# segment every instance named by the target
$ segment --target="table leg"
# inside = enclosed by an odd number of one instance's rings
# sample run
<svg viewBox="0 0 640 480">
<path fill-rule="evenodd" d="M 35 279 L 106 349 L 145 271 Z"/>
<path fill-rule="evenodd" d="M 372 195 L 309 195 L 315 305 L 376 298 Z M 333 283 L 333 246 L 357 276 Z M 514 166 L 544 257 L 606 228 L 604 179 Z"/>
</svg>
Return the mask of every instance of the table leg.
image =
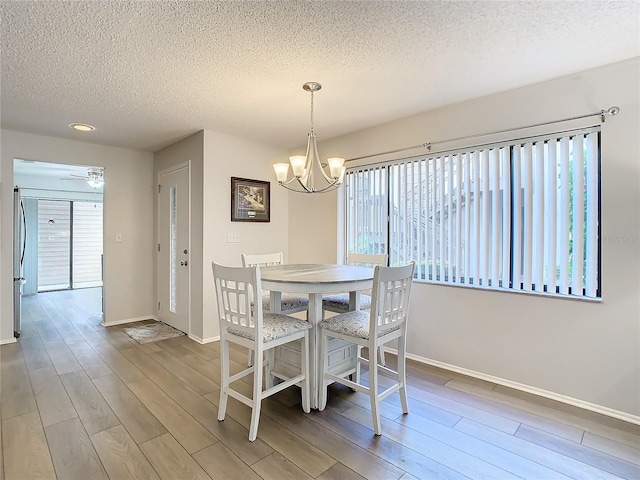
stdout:
<svg viewBox="0 0 640 480">
<path fill-rule="evenodd" d="M 270 303 L 271 313 L 275 313 L 280 314 L 282 313 L 281 307 L 282 309 L 281 297 L 282 293 L 278 291 L 270 291 Z"/>
<path fill-rule="evenodd" d="M 320 357 L 320 333 L 318 325 L 322 318 L 323 314 L 321 293 L 309 293 L 308 320 L 312 327 L 309 333 L 309 373 L 310 395 L 310 407 L 313 409 L 318 409 L 320 392 L 323 387 L 323 379 L 319 376 L 321 363 L 325 360 Z M 278 308 L 275 306 L 280 304 L 280 292 L 271 291 L 272 312 Z M 355 311 L 359 306 L 359 295 L 355 292 L 351 292 L 353 296 L 352 301 Z M 354 361 L 357 352 L 354 350 L 343 360 L 339 360 L 339 362 L 350 361 Z M 277 370 L 281 368 L 289 369 L 294 365 L 288 364 L 284 366 L 278 362 L 274 366 Z M 265 374 L 265 380 L 267 383 L 267 388 L 273 386 L 269 376 Z M 274 362 L 275 360 L 272 350 L 268 362 Z M 334 365 L 335 368 L 342 368 L 342 365 Z M 340 344 L 334 348 L 342 348 Z"/>
<path fill-rule="evenodd" d="M 322 319 L 322 294 L 318 293 L 309 293 L 308 321 L 313 325 L 310 334 L 309 357 L 310 361 L 309 368 L 310 373 L 311 401 L 311 408 L 317 409 L 319 404 L 319 389 L 322 388 L 322 380 L 319 376 L 320 364 L 321 359 L 319 358 L 320 334 L 317 325 Z"/>
<path fill-rule="evenodd" d="M 361 309 L 360 308 L 360 295 L 361 295 L 359 291 L 352 291 L 350 292 L 349 293 L 349 311 L 353 311 Z"/>
</svg>

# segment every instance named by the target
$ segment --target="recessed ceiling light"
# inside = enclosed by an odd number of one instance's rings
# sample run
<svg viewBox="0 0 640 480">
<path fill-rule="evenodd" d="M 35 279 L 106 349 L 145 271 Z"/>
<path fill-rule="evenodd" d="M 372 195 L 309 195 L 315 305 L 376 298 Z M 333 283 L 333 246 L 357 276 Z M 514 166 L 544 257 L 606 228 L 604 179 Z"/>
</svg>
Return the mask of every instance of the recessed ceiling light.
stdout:
<svg viewBox="0 0 640 480">
<path fill-rule="evenodd" d="M 79 131 L 86 132 L 94 131 L 95 127 L 91 125 L 80 123 L 73 123 L 69 125 L 69 126 L 74 129 Z"/>
</svg>

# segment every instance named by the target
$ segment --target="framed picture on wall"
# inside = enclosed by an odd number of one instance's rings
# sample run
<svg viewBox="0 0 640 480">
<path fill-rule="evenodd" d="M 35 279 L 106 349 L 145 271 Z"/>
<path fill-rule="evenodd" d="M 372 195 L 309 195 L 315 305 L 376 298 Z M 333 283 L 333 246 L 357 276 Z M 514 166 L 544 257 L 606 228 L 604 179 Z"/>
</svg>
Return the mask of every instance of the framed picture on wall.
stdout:
<svg viewBox="0 0 640 480">
<path fill-rule="evenodd" d="M 270 222 L 270 182 L 235 177 L 231 177 L 231 221 L 266 222 Z"/>
</svg>

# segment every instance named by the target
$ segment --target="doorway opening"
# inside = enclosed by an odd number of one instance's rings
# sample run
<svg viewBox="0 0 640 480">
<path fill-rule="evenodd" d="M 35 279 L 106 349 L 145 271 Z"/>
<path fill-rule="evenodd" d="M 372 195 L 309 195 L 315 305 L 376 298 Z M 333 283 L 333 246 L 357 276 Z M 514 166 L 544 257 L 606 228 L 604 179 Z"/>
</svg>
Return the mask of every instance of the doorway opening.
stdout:
<svg viewBox="0 0 640 480">
<path fill-rule="evenodd" d="M 92 288 L 99 289 L 99 294 L 88 297 L 99 299 L 95 309 L 103 313 L 103 178 L 103 167 L 70 165 L 19 159 L 14 159 L 14 335 L 19 338 L 21 322 L 21 306 L 23 298 L 45 292 L 53 292 Z"/>
</svg>

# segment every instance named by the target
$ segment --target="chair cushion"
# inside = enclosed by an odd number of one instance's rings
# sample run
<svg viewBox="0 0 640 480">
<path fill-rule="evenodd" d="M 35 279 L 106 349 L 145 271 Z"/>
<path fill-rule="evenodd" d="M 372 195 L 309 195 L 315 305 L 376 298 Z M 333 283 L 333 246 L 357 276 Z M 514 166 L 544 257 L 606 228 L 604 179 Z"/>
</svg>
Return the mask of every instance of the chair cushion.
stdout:
<svg viewBox="0 0 640 480">
<path fill-rule="evenodd" d="M 308 296 L 304 295 L 296 295 L 292 294 L 282 293 L 281 296 L 281 309 L 284 313 L 289 310 L 300 309 L 308 308 L 308 302 L 309 304 Z M 262 300 L 263 304 L 263 311 L 268 312 L 271 310 L 270 305 L 270 299 L 269 295 L 265 295 Z"/>
<path fill-rule="evenodd" d="M 323 309 L 340 310 L 345 311 L 345 312 L 349 311 L 349 302 L 350 298 L 348 293 L 342 293 L 344 294 L 339 294 L 324 296 L 322 301 Z M 360 294 L 360 309 L 365 310 L 371 308 L 371 296 L 364 294 Z"/>
<path fill-rule="evenodd" d="M 362 311 L 352 311 L 341 314 L 320 322 L 320 327 L 326 330 L 357 338 L 361 338 L 367 340 L 369 339 L 369 335 L 370 313 Z M 378 337 L 398 329 L 398 324 L 391 327 L 384 329 L 378 331 Z"/>
<path fill-rule="evenodd" d="M 263 338 L 264 342 L 268 342 L 311 328 L 311 326 L 308 322 L 284 315 L 268 313 L 263 313 Z M 255 335 L 251 332 L 242 331 L 229 326 L 227 329 L 228 333 L 246 338 L 251 340 L 255 340 Z"/>
</svg>

